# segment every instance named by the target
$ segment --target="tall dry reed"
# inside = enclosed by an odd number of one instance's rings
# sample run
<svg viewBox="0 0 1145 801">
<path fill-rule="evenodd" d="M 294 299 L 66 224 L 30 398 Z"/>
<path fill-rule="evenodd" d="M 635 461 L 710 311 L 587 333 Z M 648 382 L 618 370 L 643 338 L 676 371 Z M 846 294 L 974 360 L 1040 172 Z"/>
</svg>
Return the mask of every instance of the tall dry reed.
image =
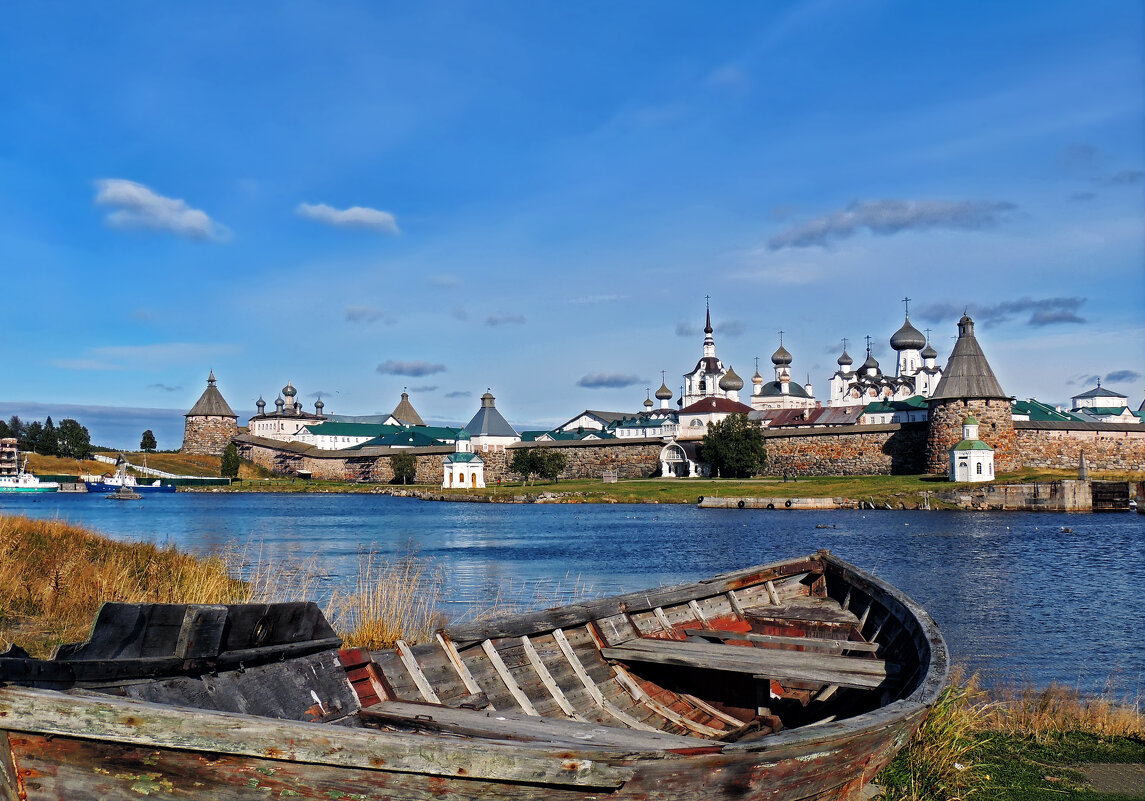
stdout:
<svg viewBox="0 0 1145 801">
<path fill-rule="evenodd" d="M 334 628 L 348 645 L 374 649 L 392 647 L 399 638 L 412 643 L 425 641 L 444 623 L 439 608 L 444 582 L 444 572 L 430 560 L 407 554 L 390 561 L 372 550 L 359 553 L 358 569 L 353 590 L 346 592 L 334 591 L 324 613 Z"/>
<path fill-rule="evenodd" d="M 219 603 L 244 601 L 251 595 L 247 585 L 231 576 L 224 556 L 198 557 L 146 543 L 119 543 L 59 521 L 5 516 L 0 517 L 0 640 L 19 640 L 27 648 L 42 655 L 55 643 L 84 639 L 100 604 L 105 601 L 160 603 Z"/>
<path fill-rule="evenodd" d="M 992 691 L 992 700 L 982 705 L 979 716 L 979 725 L 984 730 L 1031 737 L 1041 741 L 1063 732 L 1076 731 L 1100 736 L 1145 737 L 1145 716 L 1141 712 L 1140 699 L 1130 701 L 1106 695 L 1097 696 L 1085 695 L 1074 688 L 1053 684 L 1045 689 L 1007 687 Z"/>
</svg>

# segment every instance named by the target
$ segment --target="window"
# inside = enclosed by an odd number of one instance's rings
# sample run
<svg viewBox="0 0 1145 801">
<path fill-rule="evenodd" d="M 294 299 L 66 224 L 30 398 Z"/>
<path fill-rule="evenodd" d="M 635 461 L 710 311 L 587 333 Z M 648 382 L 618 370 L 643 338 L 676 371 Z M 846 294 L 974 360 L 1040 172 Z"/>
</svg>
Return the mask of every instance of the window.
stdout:
<svg viewBox="0 0 1145 801">
<path fill-rule="evenodd" d="M 978 475 L 982 475 L 983 471 L 983 466 L 981 462 L 978 462 L 976 466 L 976 472 Z"/>
</svg>

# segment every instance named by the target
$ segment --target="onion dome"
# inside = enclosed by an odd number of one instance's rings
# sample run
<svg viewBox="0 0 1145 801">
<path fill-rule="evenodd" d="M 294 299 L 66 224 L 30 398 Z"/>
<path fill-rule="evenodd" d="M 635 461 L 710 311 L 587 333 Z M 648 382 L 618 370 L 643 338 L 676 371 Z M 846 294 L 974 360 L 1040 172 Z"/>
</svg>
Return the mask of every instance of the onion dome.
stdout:
<svg viewBox="0 0 1145 801">
<path fill-rule="evenodd" d="M 872 369 L 879 370 L 879 365 L 876 359 L 872 355 L 868 354 L 867 358 L 863 364 L 861 368 L 865 370 Z"/>
<path fill-rule="evenodd" d="M 936 359 L 938 355 L 937 351 L 928 343 L 921 353 L 921 357 L 924 359 Z"/>
<path fill-rule="evenodd" d="M 256 406 L 260 415 L 265 412 L 266 403 L 261 394 L 256 403 Z"/>
<path fill-rule="evenodd" d="M 280 396 L 275 400 L 275 405 L 278 412 L 282 412 L 284 405 L 284 399 Z"/>
<path fill-rule="evenodd" d="M 897 351 L 912 349 L 920 349 L 928 344 L 924 335 L 911 324 L 908 316 L 900 329 L 893 334 L 890 340 L 891 347 Z"/>
<path fill-rule="evenodd" d="M 848 367 L 853 364 L 853 360 L 850 356 L 845 349 L 844 350 L 840 357 L 838 358 L 837 363 L 840 367 Z"/>
<path fill-rule="evenodd" d="M 752 382 L 755 386 L 759 386 L 764 383 L 764 379 L 760 374 L 757 369 L 752 378 Z"/>
<path fill-rule="evenodd" d="M 671 400 L 673 393 L 666 385 L 666 383 L 662 383 L 662 385 L 655 394 L 655 397 L 659 400 Z"/>
<path fill-rule="evenodd" d="M 734 369 L 729 367 L 728 372 L 719 380 L 719 388 L 724 391 L 737 391 L 742 389 L 744 385 L 743 380 L 735 373 Z"/>
<path fill-rule="evenodd" d="M 792 362 L 792 356 L 783 345 L 781 345 L 773 354 L 771 358 L 772 362 L 775 366 L 789 366 Z"/>
<path fill-rule="evenodd" d="M 654 402 L 649 398 L 645 398 L 647 399 L 643 402 L 643 406 L 647 409 L 652 409 L 654 406 Z"/>
<path fill-rule="evenodd" d="M 293 387 L 291 382 L 289 380 L 287 384 L 282 390 L 282 395 L 286 398 L 293 398 L 297 394 L 297 390 Z"/>
<path fill-rule="evenodd" d="M 315 401 L 315 409 L 317 414 L 321 415 L 324 408 L 324 403 L 320 398 Z"/>
</svg>

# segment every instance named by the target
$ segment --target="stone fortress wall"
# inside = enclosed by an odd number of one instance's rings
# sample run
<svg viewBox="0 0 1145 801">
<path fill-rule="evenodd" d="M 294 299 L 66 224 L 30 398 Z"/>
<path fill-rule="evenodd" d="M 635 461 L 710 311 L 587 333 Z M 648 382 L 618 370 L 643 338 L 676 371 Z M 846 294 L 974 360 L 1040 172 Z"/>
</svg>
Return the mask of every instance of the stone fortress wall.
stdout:
<svg viewBox="0 0 1145 801">
<path fill-rule="evenodd" d="M 228 417 L 205 416 L 186 418 L 184 437 L 181 452 L 191 454 L 221 455 L 228 444 L 239 433 L 236 419 Z"/>
<path fill-rule="evenodd" d="M 915 474 L 927 471 L 929 424 L 921 423 L 764 431 L 768 460 L 765 476 L 834 476 L 884 474 Z M 1145 471 L 1145 426 L 1090 423 L 1077 424 L 1016 422 L 1009 432 L 1008 455 L 998 468 L 1006 471 L 1027 468 L 1075 469 L 1083 451 L 1092 471 Z M 478 452 L 485 462 L 485 483 L 522 478 L 507 469 L 516 449 L 544 446 L 565 452 L 569 464 L 559 478 L 600 478 L 606 469 L 616 471 L 621 479 L 657 476 L 662 442 L 656 438 L 639 440 L 538 443 L 518 443 L 503 451 Z M 296 475 L 304 471 L 318 479 L 388 483 L 394 475 L 388 461 L 394 450 L 383 448 L 354 451 L 333 451 L 243 435 L 235 439 L 242 457 L 282 475 Z M 417 460 L 417 483 L 439 484 L 443 473 L 442 464 L 452 447 L 412 448 Z"/>
</svg>

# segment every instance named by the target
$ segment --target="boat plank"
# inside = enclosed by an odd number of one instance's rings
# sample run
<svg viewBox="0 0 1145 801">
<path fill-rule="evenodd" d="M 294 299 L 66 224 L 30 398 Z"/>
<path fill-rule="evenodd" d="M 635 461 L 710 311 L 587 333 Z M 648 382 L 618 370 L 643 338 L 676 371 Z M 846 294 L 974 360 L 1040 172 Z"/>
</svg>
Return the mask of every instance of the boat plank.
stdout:
<svg viewBox="0 0 1145 801">
<path fill-rule="evenodd" d="M 540 717 L 540 713 L 536 709 L 530 699 L 523 691 L 508 669 L 498 652 L 497 648 L 491 640 L 486 640 L 481 644 L 483 649 L 494 669 L 516 702 L 526 714 L 536 717 Z"/>
<path fill-rule="evenodd" d="M 646 662 L 757 675 L 772 678 L 863 688 L 874 688 L 883 685 L 894 668 L 881 660 L 857 658 L 802 652 L 701 643 L 654 640 L 640 640 L 624 646 L 605 648 L 603 654 L 606 658 L 631 662 Z"/>
<path fill-rule="evenodd" d="M 468 645 L 487 639 L 529 635 L 559 628 L 567 629 L 596 619 L 626 612 L 630 614 L 678 604 L 686 604 L 688 600 L 722 594 L 730 589 L 739 590 L 769 580 L 781 579 L 809 573 L 821 573 L 823 569 L 822 557 L 816 555 L 800 559 L 770 564 L 726 573 L 708 580 L 638 592 L 492 621 L 451 626 L 446 630 L 455 643 Z"/>
<path fill-rule="evenodd" d="M 584 721 L 569 702 L 547 668 L 528 636 L 520 638 L 528 659 L 542 682 L 565 715 L 576 720 Z"/>
<path fill-rule="evenodd" d="M 697 744 L 693 738 L 656 732 L 648 732 L 557 718 L 538 718 L 511 711 L 483 711 L 443 708 L 423 704 L 403 702 L 384 702 L 362 712 L 363 717 L 369 720 L 433 731 L 442 731 L 469 736 L 526 741 L 539 741 L 565 745 L 594 746 L 628 749 L 651 749 L 692 748 Z"/>
<path fill-rule="evenodd" d="M 708 629 L 686 629 L 685 633 L 691 636 L 708 639 L 731 640 L 740 640 L 758 643 L 768 643 L 799 646 L 809 648 L 829 650 L 849 650 L 867 652 L 875 652 L 880 645 L 873 643 L 835 639 L 824 639 L 813 637 L 792 637 L 776 635 L 766 635 L 749 632 L 720 631 Z"/>
<path fill-rule="evenodd" d="M 22 784 L 22 780 L 18 771 L 7 732 L 0 731 L 0 801 L 26 801 L 27 796 Z"/>
<path fill-rule="evenodd" d="M 618 788 L 631 774 L 632 770 L 540 748 L 532 749 L 486 742 L 472 743 L 460 740 L 436 740 L 430 743 L 419 735 L 379 737 L 376 732 L 317 723 L 304 725 L 305 737 L 299 737 L 299 722 L 184 709 L 113 698 L 99 698 L 11 687 L 0 689 L 0 708 L 7 731 L 30 731 L 80 739 L 217 754 L 227 754 L 281 761 L 371 769 L 410 773 L 583 787 Z"/>
<path fill-rule="evenodd" d="M 406 643 L 401 640 L 396 640 L 395 645 L 402 661 L 423 698 L 430 703 L 441 704 L 440 699 L 422 671 L 416 659 Z"/>
<path fill-rule="evenodd" d="M 217 654 L 221 645 L 223 633 L 227 618 L 227 607 L 222 605 L 197 605 L 187 607 L 174 652 L 174 656 L 181 659 L 209 657 Z"/>
<path fill-rule="evenodd" d="M 557 629 L 552 632 L 555 639 L 574 672 L 581 681 L 584 687 L 597 706 L 613 718 L 633 729 L 651 730 L 655 729 L 630 716 L 605 699 L 604 695 L 594 679 L 589 675 L 563 630 Z"/>
<path fill-rule="evenodd" d="M 436 640 L 443 651 L 447 659 L 457 673 L 465 689 L 472 695 L 483 694 L 483 690 L 477 682 L 461 657 L 453 643 L 439 631 L 436 635 Z M 489 708 L 493 708 L 490 703 Z"/>
<path fill-rule="evenodd" d="M 623 667 L 618 665 L 615 669 L 618 682 L 622 685 L 638 704 L 644 704 L 665 718 L 682 727 L 706 737 L 712 737 L 722 735 L 723 731 L 693 720 L 683 713 L 672 708 L 645 692 L 634 678 Z"/>
</svg>

